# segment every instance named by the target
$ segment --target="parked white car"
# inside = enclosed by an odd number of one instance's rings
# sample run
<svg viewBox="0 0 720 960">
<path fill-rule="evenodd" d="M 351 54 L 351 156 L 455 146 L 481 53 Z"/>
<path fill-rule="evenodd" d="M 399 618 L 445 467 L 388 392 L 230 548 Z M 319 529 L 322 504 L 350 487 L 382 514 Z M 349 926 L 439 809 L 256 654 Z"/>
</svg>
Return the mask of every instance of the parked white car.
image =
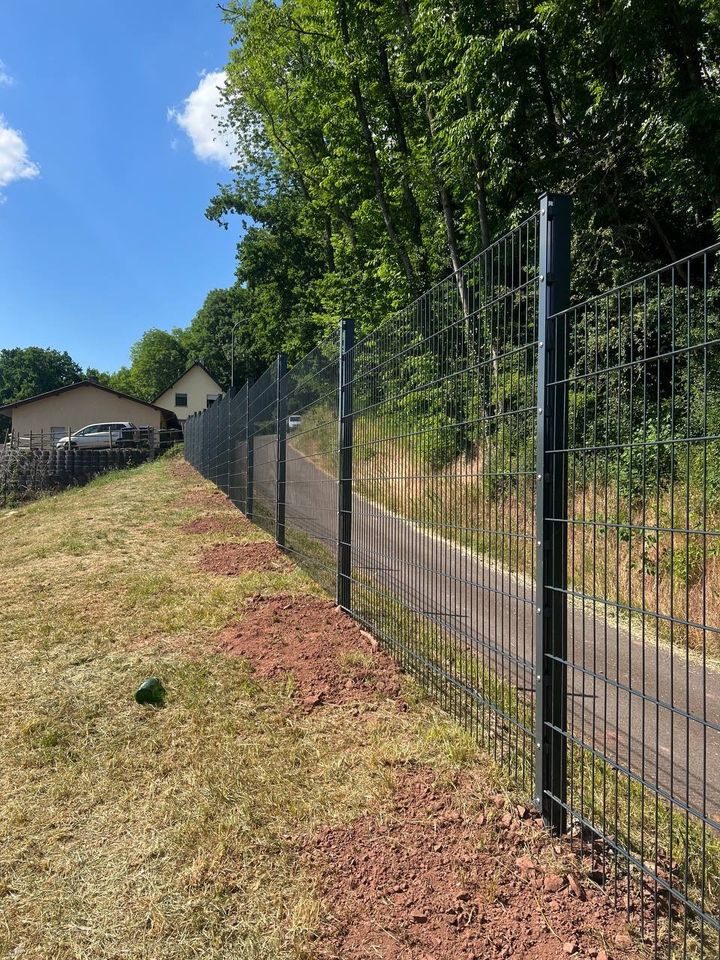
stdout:
<svg viewBox="0 0 720 960">
<path fill-rule="evenodd" d="M 112 422 L 87 425 L 70 436 L 64 436 L 55 444 L 58 449 L 82 448 L 87 449 L 105 449 L 116 446 L 125 438 L 129 436 L 126 431 L 136 431 L 135 425 L 130 422 Z"/>
<path fill-rule="evenodd" d="M 302 416 L 298 414 L 291 414 L 288 418 L 288 428 L 291 430 L 298 428 L 302 422 Z"/>
</svg>

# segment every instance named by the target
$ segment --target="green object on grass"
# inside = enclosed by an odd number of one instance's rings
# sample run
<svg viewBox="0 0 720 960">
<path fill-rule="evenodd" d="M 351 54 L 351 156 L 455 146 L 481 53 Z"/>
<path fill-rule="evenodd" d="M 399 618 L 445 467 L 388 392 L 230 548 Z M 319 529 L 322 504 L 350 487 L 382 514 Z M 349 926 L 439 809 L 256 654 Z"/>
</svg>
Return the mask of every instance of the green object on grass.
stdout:
<svg viewBox="0 0 720 960">
<path fill-rule="evenodd" d="M 159 678 L 155 677 L 150 677 L 143 681 L 139 688 L 134 692 L 135 700 L 140 704 L 150 704 L 159 705 L 164 703 L 165 693 L 165 689 Z"/>
</svg>

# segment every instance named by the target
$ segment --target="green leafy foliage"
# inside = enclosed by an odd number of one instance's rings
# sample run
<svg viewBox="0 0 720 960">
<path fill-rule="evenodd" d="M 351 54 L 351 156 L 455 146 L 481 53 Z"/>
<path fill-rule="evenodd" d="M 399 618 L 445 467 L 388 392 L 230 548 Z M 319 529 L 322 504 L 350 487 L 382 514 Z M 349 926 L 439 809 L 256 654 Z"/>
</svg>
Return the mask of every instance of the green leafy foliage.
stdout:
<svg viewBox="0 0 720 960">
<path fill-rule="evenodd" d="M 0 406 L 38 394 L 47 392 L 72 384 L 83 378 L 82 370 L 67 352 L 37 347 L 13 348 L 0 350 Z M 11 422 L 8 418 L 0 416 L 0 429 L 4 431 L 9 428 Z"/>
<path fill-rule="evenodd" d="M 237 217 L 244 230 L 237 251 L 237 280 L 226 289 L 212 290 L 190 324 L 173 332 L 149 330 L 132 349 L 131 363 L 101 381 L 151 400 L 194 360 L 202 360 L 223 386 L 230 385 L 230 332 L 236 328 L 235 382 L 256 377 L 281 349 L 295 362 L 344 316 L 353 316 L 359 337 L 374 332 L 400 308 L 534 210 L 541 190 L 564 191 L 573 194 L 573 281 L 575 297 L 583 299 L 714 241 L 720 221 L 720 22 L 714 0 L 640 0 L 631 4 L 592 4 L 585 0 L 488 0 L 282 0 L 228 0 L 223 14 L 232 31 L 228 55 L 227 122 L 238 145 L 233 175 L 211 200 L 205 215 L 223 225 Z M 607 408 L 608 395 L 578 397 L 583 418 L 576 430 L 597 440 L 593 417 Z M 455 413 L 440 400 L 421 415 L 451 421 Z M 497 408 L 500 398 L 485 384 L 480 409 Z M 525 389 L 498 374 L 502 398 Z M 657 330 L 630 328 L 634 349 Z M 623 387 L 622 402 L 639 396 L 639 385 Z M 458 451 L 484 438 L 457 436 Z M 443 446 L 432 459 L 444 463 L 453 452 Z"/>
<path fill-rule="evenodd" d="M 254 342 L 252 321 L 247 307 L 247 293 L 238 284 L 228 289 L 212 290 L 188 327 L 178 335 L 185 352 L 188 364 L 197 361 L 203 362 L 223 386 L 227 387 L 231 381 L 230 370 L 231 338 L 235 328 L 235 377 L 238 382 L 257 377 L 264 365 L 258 362 L 258 345 Z"/>
<path fill-rule="evenodd" d="M 304 0 L 231 0 L 224 13 L 233 30 L 228 73 L 229 123 L 239 143 L 236 177 L 212 200 L 206 215 L 221 222 L 237 213 L 250 228 L 238 247 L 238 278 L 247 288 L 258 353 L 268 363 L 278 348 L 295 358 L 342 315 L 351 313 L 361 334 L 369 332 L 418 292 L 444 276 L 537 206 L 537 194 L 544 189 L 570 192 L 574 197 L 574 280 L 581 298 L 712 242 L 720 203 L 718 64 L 720 60 L 720 23 L 711 0 L 645 0 L 629 6 L 593 6 L 585 0 L 478 4 L 467 0 Z"/>
<path fill-rule="evenodd" d="M 82 370 L 67 352 L 36 347 L 0 349 L 0 406 L 9 403 L 75 383 L 83 378 Z"/>
<path fill-rule="evenodd" d="M 127 373 L 123 370 L 111 380 L 111 385 L 116 389 L 122 389 L 120 383 L 132 389 L 124 390 L 145 400 L 152 401 L 177 378 L 183 373 L 187 366 L 187 355 L 178 331 L 169 332 L 152 327 L 131 347 L 131 367 Z"/>
</svg>

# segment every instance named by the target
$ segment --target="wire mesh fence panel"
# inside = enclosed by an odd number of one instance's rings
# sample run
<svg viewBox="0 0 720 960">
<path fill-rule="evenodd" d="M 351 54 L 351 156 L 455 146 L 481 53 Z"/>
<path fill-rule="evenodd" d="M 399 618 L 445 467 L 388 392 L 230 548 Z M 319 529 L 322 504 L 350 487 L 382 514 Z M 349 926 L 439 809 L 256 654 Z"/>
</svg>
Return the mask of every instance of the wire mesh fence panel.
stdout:
<svg viewBox="0 0 720 960">
<path fill-rule="evenodd" d="M 193 417 L 189 418 L 188 422 L 192 421 L 192 442 L 191 449 L 193 458 L 192 463 L 196 470 L 202 474 L 202 438 L 204 434 L 204 424 L 198 415 L 193 415 Z M 187 421 L 185 427 L 187 431 Z"/>
<path fill-rule="evenodd" d="M 247 383 L 231 397 L 229 406 L 228 435 L 229 446 L 228 451 L 229 471 L 228 494 L 233 503 L 245 514 L 247 509 L 247 425 L 248 403 L 248 385 Z"/>
<path fill-rule="evenodd" d="M 211 456 L 214 441 L 211 416 L 208 413 L 203 420 L 203 429 L 202 433 L 200 454 L 201 472 L 207 479 L 211 479 Z"/>
<path fill-rule="evenodd" d="M 335 589 L 338 525 L 338 397 L 339 339 L 336 332 L 315 348 L 286 374 L 281 385 L 287 429 L 285 471 L 285 497 L 284 548 L 334 596 Z"/>
<path fill-rule="evenodd" d="M 192 416 L 188 417 L 183 426 L 184 452 L 184 458 L 190 465 L 195 466 L 195 460 L 194 443 L 195 439 L 194 432 L 194 424 Z"/>
<path fill-rule="evenodd" d="M 227 439 L 226 418 L 225 418 L 227 395 L 215 402 L 211 405 L 214 409 L 216 429 L 216 447 L 217 451 L 216 464 L 216 485 L 222 490 L 226 490 L 227 484 Z"/>
<path fill-rule="evenodd" d="M 230 426 L 231 396 L 228 392 L 218 401 L 221 405 L 220 415 L 221 419 L 221 436 L 222 454 L 221 458 L 222 464 L 222 479 L 220 486 L 223 492 L 228 496 L 230 491 L 231 456 L 231 431 Z"/>
<path fill-rule="evenodd" d="M 719 956 L 720 906 L 720 669 L 720 251 L 714 247 L 567 310 L 558 311 L 558 287 L 566 285 L 548 252 L 569 239 L 569 204 L 565 232 L 558 227 L 565 198 L 544 197 L 536 214 L 356 344 L 349 320 L 286 373 L 282 357 L 255 382 L 186 422 L 186 458 L 215 482 L 393 651 L 401 663 L 496 756 L 556 830 L 568 828 L 588 873 L 624 902 L 645 943 L 667 956 Z"/>
<path fill-rule="evenodd" d="M 203 438 L 201 456 L 201 461 L 203 469 L 203 475 L 210 480 L 210 452 L 212 448 L 211 443 L 212 439 L 211 434 L 211 429 L 212 425 L 210 416 L 208 416 L 204 424 L 205 428 L 203 432 Z"/>
<path fill-rule="evenodd" d="M 210 461 L 211 462 L 210 473 L 210 480 L 219 487 L 221 487 L 223 468 L 222 456 L 223 452 L 223 448 L 221 428 L 221 410 L 220 401 L 216 401 L 208 407 L 208 411 L 211 428 Z"/>
<path fill-rule="evenodd" d="M 211 479 L 211 457 L 212 445 L 214 441 L 212 434 L 212 420 L 210 414 L 204 411 L 203 424 L 204 427 L 202 439 L 201 461 L 203 468 L 203 474 L 207 479 Z"/>
<path fill-rule="evenodd" d="M 387 642 L 405 666 L 509 766 L 529 795 L 533 774 L 534 643 L 533 592 L 538 267 L 538 217 L 532 217 L 360 342 L 353 349 L 353 460 L 352 611 Z"/>
<path fill-rule="evenodd" d="M 274 364 L 264 372 L 250 388 L 248 438 L 252 468 L 251 480 L 252 486 L 250 505 L 247 512 L 251 519 L 270 533 L 275 534 L 277 478 L 277 368 Z"/>
<path fill-rule="evenodd" d="M 225 469 L 225 465 L 223 457 L 224 447 L 222 429 L 222 408 L 221 401 L 217 401 L 212 404 L 213 419 L 215 432 L 214 482 L 221 489 Z"/>
<path fill-rule="evenodd" d="M 217 447 L 217 436 L 215 418 L 215 412 L 210 406 L 207 410 L 207 439 L 205 455 L 205 459 L 208 479 L 214 483 L 216 479 Z"/>
<path fill-rule="evenodd" d="M 720 883 L 720 675 L 717 659 L 720 647 L 720 277 L 717 246 L 559 314 L 567 345 L 568 374 L 548 380 L 548 396 L 567 390 L 568 441 L 550 453 L 568 460 L 568 517 L 554 519 L 567 527 L 569 620 L 567 660 L 567 807 L 589 869 L 611 870 L 613 890 L 628 900 L 642 932 L 660 952 L 717 957 Z"/>
<path fill-rule="evenodd" d="M 207 408 L 208 428 L 209 437 L 208 442 L 207 458 L 208 466 L 208 478 L 212 483 L 217 483 L 219 454 L 218 443 L 217 414 L 217 408 L 214 404 Z"/>
<path fill-rule="evenodd" d="M 207 439 L 204 459 L 206 464 L 207 476 L 212 482 L 215 482 L 216 472 L 216 451 L 217 437 L 214 411 L 209 407 L 207 417 Z"/>
<path fill-rule="evenodd" d="M 206 471 L 206 477 L 213 482 L 215 481 L 216 448 L 216 440 L 217 440 L 215 427 L 214 412 L 211 407 L 206 410 L 206 427 L 205 448 L 203 452 L 203 460 L 205 464 Z"/>
<path fill-rule="evenodd" d="M 198 470 L 203 476 L 207 478 L 207 463 L 205 455 L 205 450 L 208 439 L 208 424 L 203 420 L 196 425 L 198 430 L 197 449 L 197 456 Z M 199 415 L 198 420 L 200 419 Z"/>
<path fill-rule="evenodd" d="M 191 424 L 191 440 L 190 449 L 192 458 L 191 462 L 197 471 L 203 474 L 202 453 L 202 439 L 204 432 L 204 425 L 196 414 L 185 423 L 186 436 L 187 436 L 188 424 Z M 186 443 L 186 450 L 188 449 Z"/>
<path fill-rule="evenodd" d="M 220 407 L 218 403 L 213 403 L 209 408 L 212 427 L 212 451 L 211 455 L 212 459 L 212 481 L 219 487 L 222 471 L 222 448 L 219 419 Z"/>
</svg>

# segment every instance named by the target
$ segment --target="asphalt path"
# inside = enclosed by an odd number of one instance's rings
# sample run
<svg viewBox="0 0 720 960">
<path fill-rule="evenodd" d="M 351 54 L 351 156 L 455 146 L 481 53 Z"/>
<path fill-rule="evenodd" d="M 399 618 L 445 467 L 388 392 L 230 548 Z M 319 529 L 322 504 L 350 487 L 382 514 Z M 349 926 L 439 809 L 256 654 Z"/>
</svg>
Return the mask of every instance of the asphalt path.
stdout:
<svg viewBox="0 0 720 960">
<path fill-rule="evenodd" d="M 688 654 L 682 646 L 657 642 L 643 632 L 642 625 L 612 623 L 605 615 L 605 599 L 597 596 L 592 603 L 570 605 L 568 612 L 568 730 L 574 741 L 597 752 L 624 775 L 649 785 L 645 803 L 652 804 L 654 791 L 673 802 L 676 812 L 708 819 L 720 830 L 720 671 Z M 453 637 L 466 641 L 487 668 L 525 694 L 533 689 L 535 624 L 533 584 L 464 548 L 355 494 L 353 498 L 352 575 L 385 597 Z M 337 482 L 289 443 L 287 451 L 286 514 L 287 533 L 297 528 L 334 552 L 337 534 Z M 255 498 L 270 506 L 274 501 L 274 437 L 258 437 L 255 446 Z M 622 823 L 623 810 L 615 814 Z"/>
</svg>

